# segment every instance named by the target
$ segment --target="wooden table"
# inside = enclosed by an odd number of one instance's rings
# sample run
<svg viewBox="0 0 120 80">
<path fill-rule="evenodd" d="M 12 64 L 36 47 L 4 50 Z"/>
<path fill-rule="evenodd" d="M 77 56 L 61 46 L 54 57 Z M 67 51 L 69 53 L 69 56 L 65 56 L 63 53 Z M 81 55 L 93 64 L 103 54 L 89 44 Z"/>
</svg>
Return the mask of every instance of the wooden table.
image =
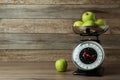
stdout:
<svg viewBox="0 0 120 80">
<path fill-rule="evenodd" d="M 102 77 L 90 77 L 82 76 L 72 75 L 72 73 L 76 68 L 73 64 L 72 62 L 68 62 L 68 70 L 65 72 L 57 72 L 54 67 L 54 62 L 46 62 L 48 61 L 44 62 L 45 61 L 41 62 L 1 62 L 0 65 L 0 80 L 89 80 L 87 79 L 96 80 L 120 80 L 120 63 L 116 62 L 106 63 L 102 65 L 105 67 L 105 75 Z"/>
</svg>

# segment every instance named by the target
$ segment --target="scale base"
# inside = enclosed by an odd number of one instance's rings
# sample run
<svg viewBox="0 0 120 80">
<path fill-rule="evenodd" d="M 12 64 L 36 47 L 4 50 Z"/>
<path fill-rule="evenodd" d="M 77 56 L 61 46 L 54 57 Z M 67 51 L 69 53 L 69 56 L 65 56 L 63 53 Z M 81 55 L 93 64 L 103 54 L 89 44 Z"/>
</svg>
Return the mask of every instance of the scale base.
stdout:
<svg viewBox="0 0 120 80">
<path fill-rule="evenodd" d="M 104 72 L 104 68 L 102 67 L 98 67 L 100 68 L 93 69 L 95 70 L 85 71 L 78 69 L 72 73 L 75 75 L 79 75 L 92 76 L 103 76 Z"/>
</svg>

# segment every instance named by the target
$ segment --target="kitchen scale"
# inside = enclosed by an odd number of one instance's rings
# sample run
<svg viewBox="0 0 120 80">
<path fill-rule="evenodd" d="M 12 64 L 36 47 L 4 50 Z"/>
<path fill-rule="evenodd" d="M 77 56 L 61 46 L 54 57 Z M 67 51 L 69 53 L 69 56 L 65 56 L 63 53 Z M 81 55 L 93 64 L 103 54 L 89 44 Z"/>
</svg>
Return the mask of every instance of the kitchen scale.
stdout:
<svg viewBox="0 0 120 80">
<path fill-rule="evenodd" d="M 99 38 L 100 34 L 107 31 L 108 30 L 108 26 L 105 26 L 103 30 L 102 28 L 101 31 L 97 31 L 100 29 L 96 30 L 93 30 L 89 28 L 85 28 L 85 31 L 81 33 L 77 33 L 82 37 L 79 44 L 75 47 L 72 54 L 72 58 L 73 62 L 77 68 L 77 70 L 72 73 L 75 75 L 79 75 L 94 76 L 102 76 L 104 73 L 104 67 L 103 69 L 102 64 L 104 60 L 105 55 L 103 47 L 101 45 Z M 77 29 L 77 31 L 74 29 L 75 32 L 79 31 Z M 95 37 L 94 39 L 92 38 Z M 85 38 L 87 39 L 84 39 Z"/>
</svg>

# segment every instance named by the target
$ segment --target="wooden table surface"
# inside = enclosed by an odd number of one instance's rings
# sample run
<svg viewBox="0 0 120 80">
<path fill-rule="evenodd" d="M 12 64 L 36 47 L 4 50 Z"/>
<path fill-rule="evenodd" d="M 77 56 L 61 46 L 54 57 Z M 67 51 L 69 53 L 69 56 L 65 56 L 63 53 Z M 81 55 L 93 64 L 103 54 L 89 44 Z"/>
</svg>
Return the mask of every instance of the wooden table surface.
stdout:
<svg viewBox="0 0 120 80">
<path fill-rule="evenodd" d="M 54 67 L 54 62 L 48 62 L 50 61 L 46 62 L 48 61 L 44 62 L 45 61 L 41 62 L 1 62 L 0 65 L 0 80 L 89 80 L 87 79 L 96 80 L 120 80 L 120 63 L 116 62 L 106 63 L 102 65 L 105 67 L 105 75 L 101 77 L 88 77 L 84 76 L 72 75 L 72 72 L 76 69 L 72 62 L 68 62 L 68 70 L 65 72 L 57 72 Z"/>
</svg>

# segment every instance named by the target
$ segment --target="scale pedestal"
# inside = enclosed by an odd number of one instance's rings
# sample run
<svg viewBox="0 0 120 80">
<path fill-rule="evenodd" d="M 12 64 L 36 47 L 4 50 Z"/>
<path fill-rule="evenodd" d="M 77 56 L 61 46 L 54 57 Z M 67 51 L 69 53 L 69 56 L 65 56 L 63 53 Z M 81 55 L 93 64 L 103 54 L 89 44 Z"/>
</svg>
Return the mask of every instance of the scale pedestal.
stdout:
<svg viewBox="0 0 120 80">
<path fill-rule="evenodd" d="M 104 72 L 104 68 L 103 67 L 99 67 L 97 68 L 92 70 L 86 71 L 85 71 L 78 69 L 72 73 L 74 74 L 72 75 L 79 75 L 92 76 L 103 76 Z"/>
</svg>

